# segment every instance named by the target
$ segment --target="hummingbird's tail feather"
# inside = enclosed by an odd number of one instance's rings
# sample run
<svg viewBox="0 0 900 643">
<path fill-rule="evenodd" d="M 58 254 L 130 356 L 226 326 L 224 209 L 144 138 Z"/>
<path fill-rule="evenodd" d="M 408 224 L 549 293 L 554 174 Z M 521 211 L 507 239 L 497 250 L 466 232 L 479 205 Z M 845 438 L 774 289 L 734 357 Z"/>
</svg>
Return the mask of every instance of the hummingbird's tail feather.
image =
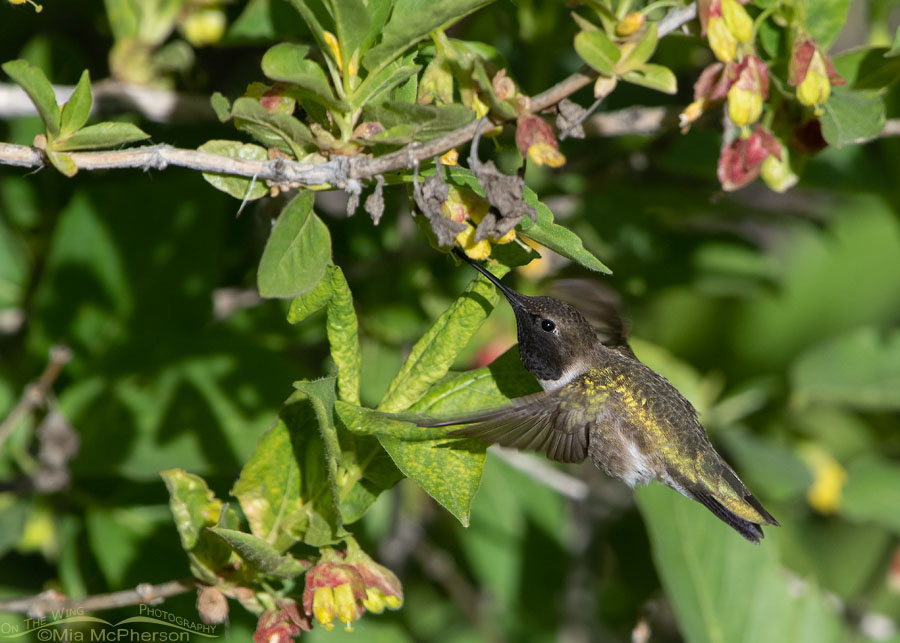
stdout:
<svg viewBox="0 0 900 643">
<path fill-rule="evenodd" d="M 739 517 L 725 507 L 709 493 L 701 491 L 695 491 L 692 495 L 698 501 L 708 508 L 714 515 L 734 529 L 741 535 L 749 541 L 755 544 L 759 544 L 760 539 L 764 537 L 760 524 L 749 521 Z"/>
</svg>

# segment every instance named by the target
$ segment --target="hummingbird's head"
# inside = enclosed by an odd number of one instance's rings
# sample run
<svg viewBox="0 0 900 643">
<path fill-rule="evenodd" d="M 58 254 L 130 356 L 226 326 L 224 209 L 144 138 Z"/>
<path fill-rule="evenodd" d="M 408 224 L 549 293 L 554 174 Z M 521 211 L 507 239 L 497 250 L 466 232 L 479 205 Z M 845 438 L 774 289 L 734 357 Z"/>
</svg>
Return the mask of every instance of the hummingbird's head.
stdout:
<svg viewBox="0 0 900 643">
<path fill-rule="evenodd" d="M 523 295 L 511 289 L 477 263 L 469 261 L 472 265 L 488 278 L 504 295 L 515 313 L 520 356 L 524 365 L 539 381 L 545 390 L 556 388 L 565 384 L 582 373 L 588 360 L 586 358 L 600 342 L 591 325 L 573 306 L 554 298 L 545 296 L 535 297 Z"/>
</svg>

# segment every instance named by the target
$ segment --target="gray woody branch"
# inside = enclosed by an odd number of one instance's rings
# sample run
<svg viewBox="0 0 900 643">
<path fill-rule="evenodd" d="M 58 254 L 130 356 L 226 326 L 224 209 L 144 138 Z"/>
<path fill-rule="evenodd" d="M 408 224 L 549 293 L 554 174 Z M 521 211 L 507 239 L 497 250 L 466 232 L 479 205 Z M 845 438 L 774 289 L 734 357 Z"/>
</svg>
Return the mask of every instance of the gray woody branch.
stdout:
<svg viewBox="0 0 900 643">
<path fill-rule="evenodd" d="M 415 144 L 376 158 L 354 157 L 338 157 L 327 162 L 311 165 L 286 160 L 260 161 L 242 160 L 219 155 L 161 145 L 110 151 L 68 153 L 79 170 L 92 170 L 125 168 L 162 169 L 172 165 L 203 171 L 272 181 L 277 184 L 324 185 L 345 188 L 349 183 L 404 169 L 470 141 L 485 117 L 425 144 Z M 577 72 L 545 91 L 531 98 L 531 109 L 536 112 L 550 108 L 593 81 L 596 75 L 585 69 Z M 43 152 L 33 147 L 0 143 L 0 164 L 24 167 L 42 167 L 45 163 Z M 673 10 L 659 23 L 660 38 L 678 29 L 696 16 L 696 5 L 692 4 L 686 7 Z M 148 111 L 155 100 L 161 100 L 159 95 L 141 94 L 143 103 L 132 101 L 135 105 L 144 105 L 145 116 L 155 120 L 151 114 L 169 114 L 166 110 Z M 110 94 L 136 92 L 133 87 L 119 85 L 106 89 Z"/>
</svg>

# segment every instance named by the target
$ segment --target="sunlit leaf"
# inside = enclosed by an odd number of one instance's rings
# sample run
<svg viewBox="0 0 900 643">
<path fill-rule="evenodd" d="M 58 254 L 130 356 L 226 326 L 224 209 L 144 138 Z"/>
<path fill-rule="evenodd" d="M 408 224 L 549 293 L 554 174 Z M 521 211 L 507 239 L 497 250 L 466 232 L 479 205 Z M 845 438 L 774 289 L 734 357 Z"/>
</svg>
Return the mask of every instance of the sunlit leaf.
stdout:
<svg viewBox="0 0 900 643">
<path fill-rule="evenodd" d="M 60 125 L 60 135 L 64 137 L 76 131 L 85 125 L 89 117 L 93 101 L 91 92 L 89 72 L 85 70 L 82 74 L 70 98 L 62 107 Z"/>
<path fill-rule="evenodd" d="M 54 143 L 53 148 L 58 151 L 74 151 L 109 147 L 113 147 L 150 138 L 148 134 L 133 124 L 122 122 L 103 122 L 80 129 L 68 137 L 60 138 L 58 143 Z"/>
<path fill-rule="evenodd" d="M 612 76 L 616 74 L 616 65 L 620 57 L 620 52 L 618 48 L 603 31 L 596 30 L 594 31 L 581 31 L 575 37 L 574 44 L 575 50 L 578 54 L 588 65 L 601 74 Z"/>
<path fill-rule="evenodd" d="M 2 65 L 3 71 L 26 92 L 34 104 L 50 137 L 55 137 L 59 134 L 61 114 L 52 86 L 41 69 L 22 59 L 7 62 Z"/>
<path fill-rule="evenodd" d="M 396 0 L 390 18 L 384 28 L 381 42 L 367 52 L 362 61 L 366 69 L 372 71 L 401 55 L 408 47 L 425 38 L 435 29 L 446 26 L 488 3 L 492 0 Z"/>
</svg>

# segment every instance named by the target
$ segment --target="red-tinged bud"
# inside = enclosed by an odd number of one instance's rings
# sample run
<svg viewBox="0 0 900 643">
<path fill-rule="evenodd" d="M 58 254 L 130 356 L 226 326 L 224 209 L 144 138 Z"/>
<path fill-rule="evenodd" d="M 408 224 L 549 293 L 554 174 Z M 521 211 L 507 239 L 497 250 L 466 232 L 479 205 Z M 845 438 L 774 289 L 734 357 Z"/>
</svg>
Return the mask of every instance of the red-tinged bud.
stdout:
<svg viewBox="0 0 900 643">
<path fill-rule="evenodd" d="M 385 130 L 384 126 L 380 123 L 376 121 L 368 121 L 359 124 L 354 130 L 352 137 L 355 139 L 370 139 L 384 132 Z"/>
<path fill-rule="evenodd" d="M 309 618 L 300 612 L 297 603 L 290 601 L 284 603 L 276 610 L 268 610 L 260 616 L 253 637 L 253 643 L 286 643 L 291 639 L 300 635 L 302 631 L 311 631 L 311 623 Z"/>
<path fill-rule="evenodd" d="M 738 77 L 739 64 L 733 62 L 729 63 L 716 62 L 706 67 L 701 73 L 694 86 L 694 101 L 683 110 L 679 116 L 679 125 L 683 133 L 708 109 L 714 104 L 727 96 L 729 89 Z"/>
<path fill-rule="evenodd" d="M 248 85 L 245 96 L 257 99 L 264 108 L 270 113 L 292 114 L 296 106 L 296 100 L 289 95 L 289 85 L 282 83 L 277 83 L 271 86 L 261 83 L 255 82 Z"/>
<path fill-rule="evenodd" d="M 370 612 L 380 613 L 386 607 L 390 609 L 398 609 L 403 604 L 403 592 L 401 583 L 392 571 L 374 561 L 367 554 L 357 547 L 351 546 L 348 550 L 347 560 L 352 563 L 361 574 L 366 588 L 367 596 L 363 603 Z"/>
<path fill-rule="evenodd" d="M 730 62 L 736 60 L 738 41 L 727 25 L 723 15 L 721 0 L 712 0 L 709 4 L 706 13 L 707 18 L 705 35 L 715 56 L 722 62 Z"/>
<path fill-rule="evenodd" d="M 516 138 L 517 146 L 522 154 L 527 156 L 535 163 L 539 165 L 545 164 L 554 167 L 558 167 L 565 163 L 565 157 L 559 152 L 557 141 L 551 125 L 539 117 L 532 114 L 525 114 L 520 116 L 517 123 Z"/>
<path fill-rule="evenodd" d="M 798 101 L 802 104 L 815 108 L 816 113 L 821 113 L 821 105 L 825 103 L 830 95 L 832 85 L 845 85 L 845 80 L 837 73 L 831 60 L 821 49 L 815 39 L 808 36 L 803 36 L 795 40 L 792 50 L 789 66 L 789 84 L 796 87 Z"/>
<path fill-rule="evenodd" d="M 724 190 L 733 191 L 745 186 L 759 176 L 763 162 L 771 155 L 776 156 L 780 161 L 782 152 L 781 146 L 771 133 L 757 126 L 748 137 L 739 137 L 722 149 L 717 168 L 717 176 Z"/>
<path fill-rule="evenodd" d="M 351 623 L 363 613 L 362 602 L 366 597 L 365 586 L 361 576 L 354 566 L 342 563 L 343 555 L 333 550 L 323 550 L 321 561 L 306 573 L 305 586 L 303 594 L 303 606 L 305 614 L 313 616 L 326 630 L 332 630 L 335 618 L 345 624 L 346 629 L 351 630 Z"/>
<path fill-rule="evenodd" d="M 728 91 L 728 109 L 731 120 L 739 127 L 744 127 L 753 123 L 759 118 L 762 112 L 762 107 L 768 92 L 768 68 L 756 55 L 749 55 L 744 58 L 738 66 L 737 79 Z"/>
</svg>

